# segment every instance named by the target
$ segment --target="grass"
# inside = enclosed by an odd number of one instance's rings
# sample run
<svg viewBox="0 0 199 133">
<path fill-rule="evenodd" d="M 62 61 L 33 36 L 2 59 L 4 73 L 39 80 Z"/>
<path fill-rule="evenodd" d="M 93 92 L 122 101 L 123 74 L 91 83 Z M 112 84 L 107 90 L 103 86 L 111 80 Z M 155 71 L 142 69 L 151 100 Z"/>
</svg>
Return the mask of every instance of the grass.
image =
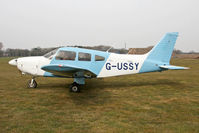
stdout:
<svg viewBox="0 0 199 133">
<path fill-rule="evenodd" d="M 102 79 L 95 79 L 87 80 L 83 90 L 78 94 L 70 93 L 68 90 L 68 86 L 74 81 L 71 79 L 47 78 L 37 78 L 38 88 L 34 89 L 29 89 L 26 87 L 27 81 L 31 78 L 28 76 L 21 76 L 16 68 L 7 64 L 7 62 L 12 58 L 0 58 L 0 132 L 5 133 L 10 132 L 14 133 L 39 132 L 43 133 L 66 132 L 94 132 L 98 133 L 109 132 L 147 132 L 151 133 L 156 132 L 170 133 L 183 132 L 199 132 L 199 60 L 189 59 L 173 59 L 171 64 L 190 67 L 190 70 L 169 71 L 134 75 L 108 78 Z"/>
</svg>

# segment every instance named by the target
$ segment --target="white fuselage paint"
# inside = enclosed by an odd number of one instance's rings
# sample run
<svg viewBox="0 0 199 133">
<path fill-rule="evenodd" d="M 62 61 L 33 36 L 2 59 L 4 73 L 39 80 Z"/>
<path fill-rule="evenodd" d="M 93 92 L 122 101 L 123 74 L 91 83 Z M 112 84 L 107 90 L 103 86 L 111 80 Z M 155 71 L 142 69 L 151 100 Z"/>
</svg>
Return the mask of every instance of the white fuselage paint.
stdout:
<svg viewBox="0 0 199 133">
<path fill-rule="evenodd" d="M 110 54 L 106 62 L 100 72 L 97 76 L 97 78 L 109 77 L 114 76 L 124 75 L 133 74 L 139 73 L 144 61 L 146 58 L 148 54 L 142 55 L 132 55 L 120 54 L 110 53 Z M 49 65 L 52 59 L 46 58 L 43 56 L 37 56 L 35 57 L 26 57 L 18 58 L 17 60 L 17 64 L 13 64 L 13 65 L 17 65 L 17 67 L 22 73 L 29 74 L 35 76 L 44 76 L 45 71 L 41 69 L 42 66 Z M 11 62 L 13 63 L 15 59 L 14 58 Z"/>
<path fill-rule="evenodd" d="M 117 76 L 121 75 L 134 74 L 139 73 L 140 70 L 142 66 L 144 61 L 146 58 L 148 54 L 140 55 L 135 55 L 117 54 L 111 53 L 109 57 L 103 67 L 101 71 L 97 77 L 99 78 L 106 77 Z"/>
<path fill-rule="evenodd" d="M 51 60 L 42 56 L 39 56 L 35 57 L 28 57 L 18 58 L 17 61 L 17 68 L 24 73 L 33 75 L 34 76 L 43 76 L 45 72 L 45 71 L 42 70 L 41 67 L 42 66 L 50 64 L 50 62 Z"/>
</svg>

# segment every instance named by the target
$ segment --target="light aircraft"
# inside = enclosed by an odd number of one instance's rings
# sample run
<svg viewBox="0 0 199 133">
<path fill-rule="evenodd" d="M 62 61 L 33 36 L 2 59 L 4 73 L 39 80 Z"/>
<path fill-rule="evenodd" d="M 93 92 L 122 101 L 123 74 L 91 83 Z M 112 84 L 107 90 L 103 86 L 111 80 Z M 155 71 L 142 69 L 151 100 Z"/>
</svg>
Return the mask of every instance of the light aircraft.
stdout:
<svg viewBox="0 0 199 133">
<path fill-rule="evenodd" d="M 188 69 L 187 67 L 182 67 L 170 65 L 170 61 L 176 40 L 178 36 L 178 32 L 168 32 L 164 36 L 158 44 L 154 46 L 152 50 L 145 54 L 141 55 L 119 54 L 86 49 L 81 48 L 69 47 L 62 47 L 50 52 L 43 56 L 31 57 L 26 57 L 14 59 L 8 63 L 15 66 L 24 74 L 28 74 L 32 75 L 32 79 L 30 80 L 28 84 L 30 88 L 37 88 L 37 83 L 34 79 L 39 76 L 51 77 L 74 78 L 74 81 L 70 87 L 71 92 L 80 92 L 80 85 L 85 85 L 85 79 L 92 78 L 101 78 L 131 74 L 132 74 L 161 71 L 169 70 L 173 70 Z"/>
</svg>

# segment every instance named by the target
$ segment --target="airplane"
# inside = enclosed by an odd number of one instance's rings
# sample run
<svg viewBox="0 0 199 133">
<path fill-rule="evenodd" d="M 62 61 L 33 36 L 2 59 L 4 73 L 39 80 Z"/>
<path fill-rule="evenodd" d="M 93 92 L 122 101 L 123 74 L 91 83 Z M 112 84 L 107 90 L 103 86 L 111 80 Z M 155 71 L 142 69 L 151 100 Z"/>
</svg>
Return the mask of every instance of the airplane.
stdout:
<svg viewBox="0 0 199 133">
<path fill-rule="evenodd" d="M 24 74 L 28 74 L 32 75 L 32 79 L 28 83 L 28 88 L 37 88 L 37 83 L 35 78 L 40 76 L 47 77 L 73 78 L 74 78 L 74 81 L 68 89 L 72 92 L 80 92 L 80 86 L 85 84 L 85 79 L 96 78 L 103 78 L 108 77 L 125 75 L 142 73 L 155 72 L 159 71 L 159 72 L 167 70 L 175 70 L 188 69 L 190 68 L 170 65 L 170 61 L 176 40 L 178 36 L 178 32 L 167 32 L 163 37 L 158 44 L 153 47 L 148 53 L 142 55 L 120 54 L 113 53 L 88 49 L 72 47 L 62 47 L 54 50 L 48 53 L 43 56 L 29 57 L 25 57 L 13 59 L 8 63 L 15 66 Z"/>
</svg>

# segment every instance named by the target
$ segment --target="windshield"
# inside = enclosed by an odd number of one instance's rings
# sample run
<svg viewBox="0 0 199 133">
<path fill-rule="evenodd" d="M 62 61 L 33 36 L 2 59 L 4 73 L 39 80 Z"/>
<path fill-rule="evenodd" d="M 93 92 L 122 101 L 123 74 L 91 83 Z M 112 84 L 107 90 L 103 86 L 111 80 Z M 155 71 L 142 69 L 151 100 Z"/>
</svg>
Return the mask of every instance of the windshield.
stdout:
<svg viewBox="0 0 199 133">
<path fill-rule="evenodd" d="M 44 57 L 51 59 L 55 54 L 56 53 L 58 49 L 56 49 L 44 55 Z"/>
</svg>

